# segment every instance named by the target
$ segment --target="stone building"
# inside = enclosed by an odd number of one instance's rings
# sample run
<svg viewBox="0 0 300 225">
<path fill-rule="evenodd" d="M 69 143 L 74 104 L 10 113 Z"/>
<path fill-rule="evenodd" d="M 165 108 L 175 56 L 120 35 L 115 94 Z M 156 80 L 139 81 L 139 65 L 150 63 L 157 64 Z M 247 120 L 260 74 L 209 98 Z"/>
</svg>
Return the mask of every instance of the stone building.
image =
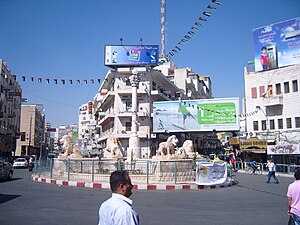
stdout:
<svg viewBox="0 0 300 225">
<path fill-rule="evenodd" d="M 251 72 L 245 71 L 244 75 L 245 85 L 245 113 L 249 115 L 246 118 L 246 129 L 249 136 L 256 136 L 262 139 L 267 139 L 269 143 L 273 142 L 276 145 L 294 145 L 299 147 L 300 141 L 300 105 L 299 101 L 300 95 L 299 89 L 300 75 L 300 64 L 297 64 L 276 69 L 256 72 Z M 280 162 L 287 162 L 295 160 L 286 160 L 291 156 L 287 154 L 286 157 L 281 157 Z"/>
<path fill-rule="evenodd" d="M 13 156 L 15 152 L 16 148 L 16 141 L 20 135 L 20 125 L 21 103 L 21 96 L 22 92 L 21 88 L 16 79 L 16 76 L 13 75 L 4 61 L 0 58 L 0 69 L 1 73 L 0 80 L 0 156 Z"/>
<path fill-rule="evenodd" d="M 151 155 L 155 154 L 159 142 L 167 138 L 170 134 L 153 134 L 152 124 L 153 116 L 153 102 L 191 99 L 212 98 L 211 80 L 208 76 L 200 76 L 194 72 L 189 68 L 178 69 L 171 61 L 164 65 L 153 68 L 155 69 L 143 68 L 139 68 L 139 82 L 137 88 L 137 121 L 133 121 L 137 124 L 137 135 L 140 141 L 139 145 L 141 149 L 141 158 L 147 158 Z M 114 70 L 109 70 L 103 82 L 94 98 L 94 112 L 97 123 L 96 128 L 99 134 L 98 143 L 102 149 L 106 147 L 108 139 L 119 146 L 124 155 L 128 157 L 129 140 L 131 136 L 133 111 L 132 113 L 132 89 L 131 82 L 132 68 L 121 68 Z"/>
<path fill-rule="evenodd" d="M 43 143 L 45 139 L 44 137 L 45 129 L 45 116 L 44 111 L 42 105 L 30 104 L 22 104 L 21 109 L 21 118 L 20 135 L 20 139 L 18 139 L 17 144 L 16 156 L 23 156 L 38 155 L 43 154 L 43 150 L 44 148 Z"/>
</svg>

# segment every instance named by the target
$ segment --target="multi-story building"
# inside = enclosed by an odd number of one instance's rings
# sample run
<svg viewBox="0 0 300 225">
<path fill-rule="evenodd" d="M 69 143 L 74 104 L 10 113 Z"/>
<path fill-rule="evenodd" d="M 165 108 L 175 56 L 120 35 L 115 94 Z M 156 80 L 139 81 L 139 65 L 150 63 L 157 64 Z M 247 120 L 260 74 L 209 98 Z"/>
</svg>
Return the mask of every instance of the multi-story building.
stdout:
<svg viewBox="0 0 300 225">
<path fill-rule="evenodd" d="M 20 125 L 21 103 L 21 94 L 22 92 L 20 86 L 17 81 L 15 77 L 11 72 L 4 61 L 0 58 L 0 69 L 1 73 L 0 80 L 0 156 L 11 156 L 15 154 L 16 146 L 16 141 L 20 135 Z"/>
<path fill-rule="evenodd" d="M 156 67 L 152 70 L 144 68 L 145 70 L 139 74 L 139 81 L 137 89 L 137 112 L 138 121 L 135 121 L 138 125 L 137 135 L 140 141 L 141 155 L 142 158 L 148 158 L 151 154 L 155 154 L 159 142 L 166 139 L 169 134 L 153 134 L 152 122 L 153 118 L 153 102 L 160 101 L 164 101 L 206 98 L 211 98 L 212 94 L 210 78 L 197 75 L 190 68 L 178 69 L 170 62 L 165 65 Z M 117 144 L 126 157 L 129 146 L 129 140 L 131 135 L 132 123 L 132 91 L 131 80 L 132 70 L 129 68 L 120 68 L 116 70 L 109 70 L 94 99 L 94 107 L 97 124 L 97 128 L 100 129 L 100 135 L 98 142 L 101 148 L 105 148 L 108 139 Z"/>
<path fill-rule="evenodd" d="M 300 104 L 298 104 L 298 100 L 300 97 L 299 85 L 300 79 L 300 65 L 294 65 L 286 67 L 266 71 L 249 73 L 245 73 L 245 87 L 246 109 L 246 113 L 251 113 L 254 115 L 246 117 L 246 128 L 248 133 L 275 141 L 284 141 L 288 143 L 299 144 L 300 142 Z"/>
<path fill-rule="evenodd" d="M 37 155 L 44 154 L 45 146 L 44 142 L 45 138 L 44 136 L 45 130 L 45 117 L 44 110 L 42 105 L 32 104 L 22 104 L 21 109 L 21 123 L 20 130 L 21 136 L 19 140 L 18 138 L 17 145 L 16 156 L 22 156 Z"/>
<path fill-rule="evenodd" d="M 78 126 L 75 124 L 71 125 L 62 125 L 57 128 L 56 129 L 54 141 L 54 148 L 57 150 L 61 150 L 62 144 L 60 141 L 64 135 L 68 135 L 74 139 L 72 140 L 77 139 L 78 133 Z"/>
<path fill-rule="evenodd" d="M 93 103 L 94 102 L 90 101 L 88 103 L 84 104 L 80 107 L 79 108 L 79 114 L 78 133 L 78 137 L 79 147 L 84 148 L 82 149 L 87 149 L 91 150 L 94 144 L 95 146 L 96 144 L 97 133 L 96 126 L 96 121 L 94 118 L 94 112 Z"/>
</svg>

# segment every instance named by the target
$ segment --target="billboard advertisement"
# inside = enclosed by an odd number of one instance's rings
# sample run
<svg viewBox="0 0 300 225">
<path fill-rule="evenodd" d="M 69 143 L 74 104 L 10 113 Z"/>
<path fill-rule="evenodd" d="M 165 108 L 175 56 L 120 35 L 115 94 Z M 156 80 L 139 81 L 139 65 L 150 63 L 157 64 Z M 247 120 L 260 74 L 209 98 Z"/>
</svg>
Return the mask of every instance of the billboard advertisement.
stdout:
<svg viewBox="0 0 300 225">
<path fill-rule="evenodd" d="M 276 155 L 289 154 L 293 154 L 297 155 L 300 154 L 300 145 L 298 144 L 284 144 L 280 145 L 271 145 L 267 147 L 267 154 L 270 155 Z"/>
<path fill-rule="evenodd" d="M 189 100 L 179 101 L 157 102 L 153 102 L 153 131 L 157 133 L 174 132 L 186 132 L 209 131 L 235 131 L 239 130 L 239 98 L 227 98 L 225 99 L 209 99 Z"/>
<path fill-rule="evenodd" d="M 159 48 L 158 45 L 126 45 L 128 46 L 122 45 L 114 45 L 112 46 L 105 46 L 105 66 L 114 67 L 140 66 L 145 66 L 149 65 L 156 66 L 158 63 L 159 52 Z"/>
<path fill-rule="evenodd" d="M 227 178 L 227 162 L 197 162 L 196 167 L 196 178 L 195 180 L 197 185 L 218 185 L 223 184 L 226 182 Z"/>
<path fill-rule="evenodd" d="M 300 17 L 298 17 L 293 19 L 285 21 L 259 28 L 253 30 L 254 51 L 255 55 L 255 71 L 259 71 L 272 69 L 289 65 L 298 64 L 300 63 Z"/>
</svg>

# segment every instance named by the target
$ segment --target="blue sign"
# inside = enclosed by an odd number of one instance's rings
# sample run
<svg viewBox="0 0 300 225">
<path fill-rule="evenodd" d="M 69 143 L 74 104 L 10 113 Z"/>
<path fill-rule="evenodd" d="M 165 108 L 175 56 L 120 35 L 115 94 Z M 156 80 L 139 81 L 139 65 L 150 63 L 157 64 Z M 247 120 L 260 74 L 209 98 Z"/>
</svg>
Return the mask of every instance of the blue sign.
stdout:
<svg viewBox="0 0 300 225">
<path fill-rule="evenodd" d="M 158 45 L 142 45 L 130 46 L 119 45 L 117 46 L 105 46 L 105 66 L 114 67 L 140 66 L 156 66 L 158 63 L 159 49 Z"/>
<path fill-rule="evenodd" d="M 300 17 L 285 21 L 267 26 L 259 28 L 253 30 L 253 36 L 255 56 L 255 71 L 259 71 L 272 69 L 289 65 L 298 64 L 300 63 Z"/>
</svg>

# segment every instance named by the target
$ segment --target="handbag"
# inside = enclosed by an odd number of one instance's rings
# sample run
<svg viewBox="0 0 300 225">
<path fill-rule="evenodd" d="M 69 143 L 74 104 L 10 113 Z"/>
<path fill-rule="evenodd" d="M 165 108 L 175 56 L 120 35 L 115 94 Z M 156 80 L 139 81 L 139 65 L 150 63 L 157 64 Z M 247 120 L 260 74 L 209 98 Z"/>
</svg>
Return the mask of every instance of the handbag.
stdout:
<svg viewBox="0 0 300 225">
<path fill-rule="evenodd" d="M 289 218 L 288 225 L 295 225 L 294 218 L 293 220 L 293 216 L 289 216 Z"/>
</svg>

